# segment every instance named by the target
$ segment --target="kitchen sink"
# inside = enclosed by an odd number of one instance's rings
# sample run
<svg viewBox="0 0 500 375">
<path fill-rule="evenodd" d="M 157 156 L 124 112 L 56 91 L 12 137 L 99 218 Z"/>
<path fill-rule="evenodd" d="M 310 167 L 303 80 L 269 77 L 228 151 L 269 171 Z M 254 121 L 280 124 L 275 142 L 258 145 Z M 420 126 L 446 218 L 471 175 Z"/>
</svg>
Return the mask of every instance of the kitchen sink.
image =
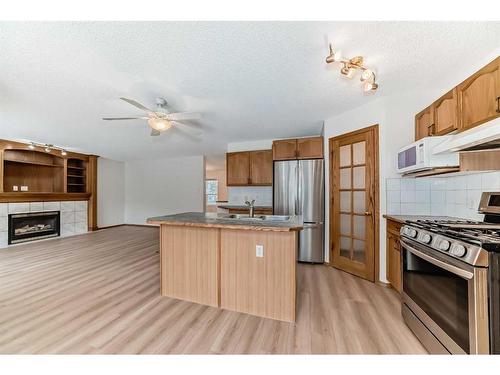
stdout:
<svg viewBox="0 0 500 375">
<path fill-rule="evenodd" d="M 253 217 L 248 216 L 250 215 L 244 214 L 230 214 L 228 215 L 224 215 L 220 217 L 223 219 L 244 220 L 247 221 L 268 221 L 283 222 L 288 221 L 290 220 L 290 216 L 284 215 L 257 215 Z"/>
</svg>

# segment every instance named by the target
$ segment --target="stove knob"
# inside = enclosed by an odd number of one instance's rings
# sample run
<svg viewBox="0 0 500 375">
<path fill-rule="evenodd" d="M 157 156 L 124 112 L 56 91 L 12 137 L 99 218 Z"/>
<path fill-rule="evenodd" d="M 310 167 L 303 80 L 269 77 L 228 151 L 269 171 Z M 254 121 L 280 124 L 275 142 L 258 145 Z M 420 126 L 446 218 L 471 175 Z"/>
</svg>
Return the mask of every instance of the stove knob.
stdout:
<svg viewBox="0 0 500 375">
<path fill-rule="evenodd" d="M 429 234 L 425 233 L 423 234 L 422 234 L 420 238 L 421 242 L 426 243 L 430 243 L 432 239 L 432 238 Z"/>
<path fill-rule="evenodd" d="M 456 244 L 451 248 L 450 253 L 458 257 L 462 257 L 466 255 L 467 250 L 466 250 L 465 246 L 458 244 Z"/>
<path fill-rule="evenodd" d="M 406 228 L 408 229 L 407 234 L 409 236 L 415 238 L 417 235 L 417 231 L 415 229 L 411 228 Z"/>
<path fill-rule="evenodd" d="M 440 240 L 437 244 L 437 248 L 442 251 L 448 251 L 450 247 L 450 242 L 446 240 Z"/>
</svg>

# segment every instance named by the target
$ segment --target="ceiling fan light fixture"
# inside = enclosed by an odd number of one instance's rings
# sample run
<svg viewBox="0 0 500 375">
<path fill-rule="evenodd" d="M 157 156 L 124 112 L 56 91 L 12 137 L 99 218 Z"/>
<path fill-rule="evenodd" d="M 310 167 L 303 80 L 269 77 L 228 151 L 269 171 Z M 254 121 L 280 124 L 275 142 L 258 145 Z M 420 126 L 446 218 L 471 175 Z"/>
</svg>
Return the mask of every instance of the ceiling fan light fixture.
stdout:
<svg viewBox="0 0 500 375">
<path fill-rule="evenodd" d="M 172 123 L 169 120 L 161 118 L 152 118 L 148 120 L 148 122 L 149 126 L 153 129 L 161 132 L 167 130 L 172 127 Z"/>
<path fill-rule="evenodd" d="M 374 82 L 366 81 L 363 86 L 364 93 L 365 92 L 373 92 L 377 90 L 378 88 L 378 84 Z"/>
</svg>

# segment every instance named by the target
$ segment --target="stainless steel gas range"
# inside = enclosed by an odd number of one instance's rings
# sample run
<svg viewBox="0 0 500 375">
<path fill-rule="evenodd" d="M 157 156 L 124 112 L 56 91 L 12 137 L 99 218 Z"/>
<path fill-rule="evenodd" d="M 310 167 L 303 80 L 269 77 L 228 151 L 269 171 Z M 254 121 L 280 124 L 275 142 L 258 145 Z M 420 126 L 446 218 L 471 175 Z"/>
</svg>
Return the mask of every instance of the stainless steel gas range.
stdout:
<svg viewBox="0 0 500 375">
<path fill-rule="evenodd" d="M 402 314 L 405 321 L 410 328 L 431 353 L 474 354 L 500 354 L 500 192 L 495 193 L 483 193 L 479 209 L 485 216 L 484 222 L 461 220 L 429 220 L 407 221 L 401 229 L 402 261 Z"/>
</svg>

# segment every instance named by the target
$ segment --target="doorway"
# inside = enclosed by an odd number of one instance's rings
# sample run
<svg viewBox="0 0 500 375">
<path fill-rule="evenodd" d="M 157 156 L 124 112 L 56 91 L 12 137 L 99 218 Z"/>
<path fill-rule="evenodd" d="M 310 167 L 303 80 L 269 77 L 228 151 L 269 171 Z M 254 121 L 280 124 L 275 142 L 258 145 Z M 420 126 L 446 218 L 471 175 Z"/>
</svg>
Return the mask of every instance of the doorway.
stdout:
<svg viewBox="0 0 500 375">
<path fill-rule="evenodd" d="M 330 167 L 330 265 L 373 282 L 378 279 L 379 263 L 379 159 L 378 140 L 379 126 L 375 125 L 329 139 Z"/>
</svg>

